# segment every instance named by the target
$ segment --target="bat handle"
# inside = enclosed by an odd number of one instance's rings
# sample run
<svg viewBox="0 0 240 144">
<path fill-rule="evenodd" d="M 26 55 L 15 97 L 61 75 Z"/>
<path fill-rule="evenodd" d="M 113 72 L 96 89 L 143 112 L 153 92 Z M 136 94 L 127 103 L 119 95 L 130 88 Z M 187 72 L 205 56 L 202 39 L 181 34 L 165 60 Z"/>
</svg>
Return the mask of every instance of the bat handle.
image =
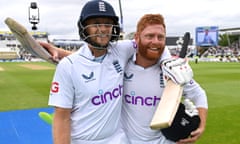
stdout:
<svg viewBox="0 0 240 144">
<path fill-rule="evenodd" d="M 182 47 L 179 55 L 180 58 L 185 58 L 187 52 L 188 46 L 190 39 L 190 34 L 191 33 L 187 32 L 184 34 Z"/>
</svg>

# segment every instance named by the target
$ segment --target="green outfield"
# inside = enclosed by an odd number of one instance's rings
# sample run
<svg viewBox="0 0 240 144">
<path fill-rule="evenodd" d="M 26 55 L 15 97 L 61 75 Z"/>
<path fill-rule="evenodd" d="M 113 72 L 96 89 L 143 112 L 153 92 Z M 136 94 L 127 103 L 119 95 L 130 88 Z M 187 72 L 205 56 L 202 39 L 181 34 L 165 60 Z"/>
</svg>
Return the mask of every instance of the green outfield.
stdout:
<svg viewBox="0 0 240 144">
<path fill-rule="evenodd" d="M 207 125 L 206 131 L 197 144 L 240 144 L 240 136 L 239 138 L 240 133 L 239 128 L 240 130 L 240 63 L 220 63 L 214 62 L 210 63 L 204 62 L 206 63 L 202 62 L 198 64 L 191 63 L 191 65 L 194 71 L 194 77 L 201 85 L 206 91 L 208 96 L 209 106 Z"/>
<path fill-rule="evenodd" d="M 55 65 L 50 64 L 45 62 L 41 62 L 29 63 L 30 62 L 22 63 L 9 62 L 3 63 L 3 61 L 0 65 L 0 111 L 4 111 L 20 109 L 25 109 L 43 107 L 47 107 L 48 96 L 52 78 L 54 73 Z"/>
<path fill-rule="evenodd" d="M 191 63 L 194 73 L 195 80 L 197 80 L 206 91 L 208 96 L 209 106 L 209 110 L 206 131 L 197 144 L 240 144 L 240 70 L 240 63 L 220 63 L 214 62 L 210 63 L 206 62 L 201 62 L 197 64 Z M 42 62 L 28 63 L 7 63 L 0 63 L 0 111 L 5 111 L 21 109 L 38 108 L 47 107 L 48 96 L 51 82 L 54 72 L 55 66 L 51 64 Z"/>
</svg>

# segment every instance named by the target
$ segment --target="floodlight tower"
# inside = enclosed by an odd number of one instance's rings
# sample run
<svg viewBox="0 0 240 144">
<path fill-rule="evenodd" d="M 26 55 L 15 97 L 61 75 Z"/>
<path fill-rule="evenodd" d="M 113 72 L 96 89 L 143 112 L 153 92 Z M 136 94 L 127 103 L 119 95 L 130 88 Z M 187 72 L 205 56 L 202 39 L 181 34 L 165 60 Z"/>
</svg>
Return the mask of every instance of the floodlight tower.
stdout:
<svg viewBox="0 0 240 144">
<path fill-rule="evenodd" d="M 39 8 L 37 7 L 37 3 L 35 2 L 31 2 L 30 5 L 29 10 L 28 8 L 29 12 L 28 10 L 29 14 L 29 21 L 33 26 L 32 25 L 32 30 L 37 30 L 37 26 L 36 26 L 39 22 L 40 21 L 39 14 Z"/>
</svg>

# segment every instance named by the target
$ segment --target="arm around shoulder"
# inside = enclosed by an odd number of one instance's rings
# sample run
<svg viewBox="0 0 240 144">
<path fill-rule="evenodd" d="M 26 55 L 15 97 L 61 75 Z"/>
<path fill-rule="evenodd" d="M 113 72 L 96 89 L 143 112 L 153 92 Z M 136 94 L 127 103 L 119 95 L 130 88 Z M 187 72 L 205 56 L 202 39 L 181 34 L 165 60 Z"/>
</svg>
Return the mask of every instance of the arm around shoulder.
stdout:
<svg viewBox="0 0 240 144">
<path fill-rule="evenodd" d="M 59 48 L 49 43 L 43 42 L 39 42 L 39 44 L 47 50 L 51 55 L 53 60 L 57 62 L 63 58 L 71 54 L 73 52 L 65 50 L 61 48 Z"/>
</svg>

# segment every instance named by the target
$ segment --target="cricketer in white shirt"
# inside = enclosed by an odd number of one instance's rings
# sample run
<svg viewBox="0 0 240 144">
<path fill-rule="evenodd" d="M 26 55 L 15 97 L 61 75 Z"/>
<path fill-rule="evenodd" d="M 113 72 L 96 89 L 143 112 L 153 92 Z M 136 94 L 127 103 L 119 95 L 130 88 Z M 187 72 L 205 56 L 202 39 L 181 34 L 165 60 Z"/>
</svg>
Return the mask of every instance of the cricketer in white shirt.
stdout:
<svg viewBox="0 0 240 144">
<path fill-rule="evenodd" d="M 124 83 L 123 106 L 121 120 L 122 126 L 132 144 L 174 144 L 174 142 L 167 140 L 162 134 L 160 130 L 152 130 L 150 127 L 150 123 L 158 104 L 161 99 L 161 95 L 165 86 L 162 71 L 158 63 L 148 68 L 144 68 L 140 66 L 135 64 L 136 53 L 129 62 L 126 68 L 124 76 Z M 200 86 L 197 82 L 192 79 L 189 83 L 184 86 L 183 96 L 192 100 L 197 107 L 203 107 L 207 108 L 207 100 L 205 92 Z M 168 51 L 165 50 L 161 58 L 162 60 L 171 57 Z"/>
<path fill-rule="evenodd" d="M 128 144 L 128 140 L 120 127 L 120 117 L 122 104 L 123 88 L 123 78 L 125 67 L 129 59 L 134 53 L 136 46 L 134 42 L 126 41 L 120 41 L 109 45 L 107 54 L 100 60 L 96 60 L 87 46 L 87 44 L 82 47 L 76 52 L 62 59 L 56 68 L 49 99 L 49 105 L 64 108 L 72 109 L 71 118 L 71 144 L 77 144 L 81 143 L 88 144 L 113 144 Z"/>
</svg>

